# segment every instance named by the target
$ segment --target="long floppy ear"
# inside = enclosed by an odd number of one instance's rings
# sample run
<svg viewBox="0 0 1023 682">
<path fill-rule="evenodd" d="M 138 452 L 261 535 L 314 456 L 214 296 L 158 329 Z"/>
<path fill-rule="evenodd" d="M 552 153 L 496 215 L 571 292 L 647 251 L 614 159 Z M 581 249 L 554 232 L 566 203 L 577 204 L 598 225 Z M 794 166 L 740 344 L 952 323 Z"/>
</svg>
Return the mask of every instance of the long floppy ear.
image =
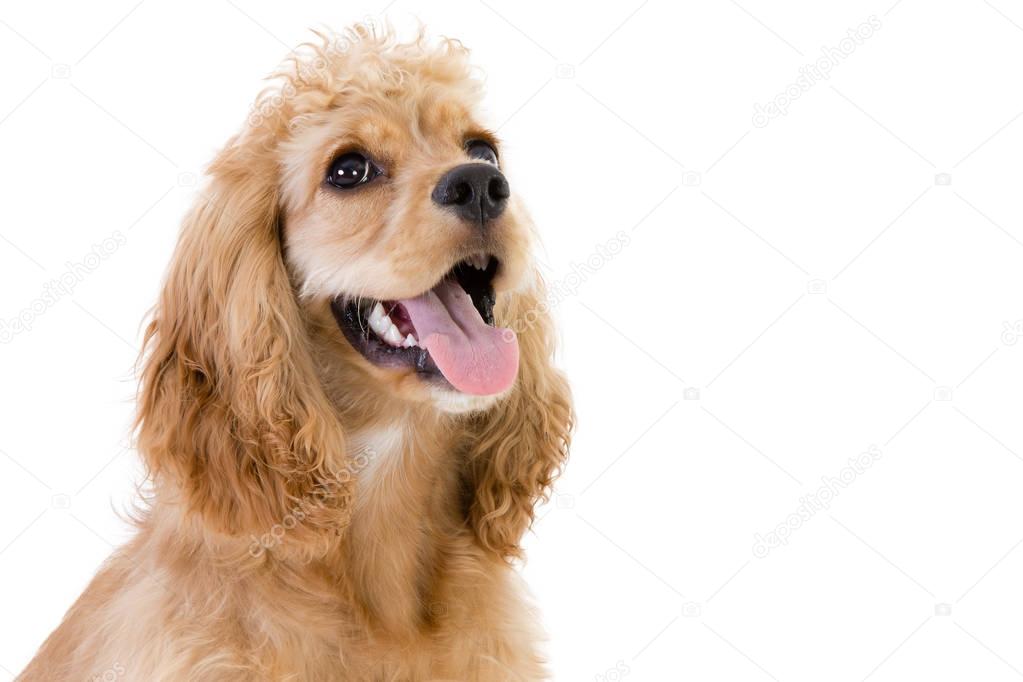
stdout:
<svg viewBox="0 0 1023 682">
<path fill-rule="evenodd" d="M 535 504 L 549 495 L 550 488 L 566 460 L 573 422 L 571 397 L 565 377 L 553 366 L 554 334 L 542 283 L 538 280 L 530 292 L 512 297 L 503 312 L 499 310 L 499 323 L 517 332 L 520 349 L 520 368 L 518 380 L 509 396 L 488 412 L 475 418 L 473 426 L 476 435 L 468 460 L 471 495 L 468 518 L 481 545 L 507 559 L 521 557 L 520 539 L 533 522 Z"/>
<path fill-rule="evenodd" d="M 347 522 L 351 477 L 339 477 L 344 435 L 316 376 L 303 324 L 282 257 L 278 215 L 278 170 L 263 140 L 233 139 L 210 167 L 211 184 L 186 219 L 158 304 L 146 332 L 138 421 L 139 446 L 159 490 L 176 495 L 189 511 L 200 513 L 208 526 L 229 534 L 263 534 L 300 512 L 302 523 L 289 532 L 289 537 L 329 527 L 336 530 Z M 315 496 L 322 504 L 309 505 Z"/>
</svg>

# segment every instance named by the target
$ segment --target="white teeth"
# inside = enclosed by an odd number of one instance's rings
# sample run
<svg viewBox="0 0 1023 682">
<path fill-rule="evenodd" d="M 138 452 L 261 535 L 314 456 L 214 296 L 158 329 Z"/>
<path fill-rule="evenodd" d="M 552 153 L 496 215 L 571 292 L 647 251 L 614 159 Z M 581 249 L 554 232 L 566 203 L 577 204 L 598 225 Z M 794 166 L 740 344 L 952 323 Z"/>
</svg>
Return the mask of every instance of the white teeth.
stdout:
<svg viewBox="0 0 1023 682">
<path fill-rule="evenodd" d="M 377 335 L 389 344 L 397 347 L 403 344 L 404 340 L 400 332 L 393 323 L 381 304 L 377 303 L 374 307 L 369 316 L 368 321 L 371 328 Z"/>
<path fill-rule="evenodd" d="M 388 318 L 387 317 L 386 313 L 381 303 L 377 302 L 371 312 L 368 319 L 372 327 L 374 322 L 379 323 Z"/>
<path fill-rule="evenodd" d="M 402 346 L 406 348 L 417 347 L 418 343 L 417 342 L 412 334 L 408 334 L 405 340 L 402 345 Z"/>
<path fill-rule="evenodd" d="M 377 303 L 371 312 L 368 320 L 371 328 L 381 336 L 384 336 L 390 326 L 393 326 L 381 303 Z"/>
<path fill-rule="evenodd" d="M 396 326 L 392 322 L 383 336 L 384 340 L 392 346 L 401 346 L 404 340 Z"/>
<path fill-rule="evenodd" d="M 468 263 L 478 270 L 486 270 L 489 266 L 490 256 L 478 254 L 467 259 Z"/>
<path fill-rule="evenodd" d="M 369 328 L 376 332 L 376 334 L 388 342 L 397 335 L 399 344 L 401 341 L 401 334 L 395 326 L 381 304 L 376 304 L 369 316 Z"/>
</svg>

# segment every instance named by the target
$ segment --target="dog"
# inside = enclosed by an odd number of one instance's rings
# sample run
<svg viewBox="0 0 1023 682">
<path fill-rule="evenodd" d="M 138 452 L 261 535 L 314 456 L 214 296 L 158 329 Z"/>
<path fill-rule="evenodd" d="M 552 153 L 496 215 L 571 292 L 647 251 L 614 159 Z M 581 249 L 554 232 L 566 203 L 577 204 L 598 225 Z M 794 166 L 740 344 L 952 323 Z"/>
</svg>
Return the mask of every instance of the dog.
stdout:
<svg viewBox="0 0 1023 682">
<path fill-rule="evenodd" d="M 574 415 L 565 377 L 553 366 L 554 336 L 544 285 L 529 255 L 537 235 L 522 203 L 506 179 L 499 141 L 476 118 L 483 89 L 460 42 L 419 37 L 403 43 L 390 28 L 360 25 L 338 34 L 323 33 L 290 55 L 251 110 L 248 121 L 211 162 L 196 203 L 186 217 L 160 296 L 147 325 L 140 369 L 136 442 L 149 474 L 134 539 L 113 554 L 19 678 L 22 682 L 120 679 L 150 682 L 492 680 L 546 679 L 540 618 L 514 568 L 522 556 L 520 541 L 566 460 Z"/>
</svg>

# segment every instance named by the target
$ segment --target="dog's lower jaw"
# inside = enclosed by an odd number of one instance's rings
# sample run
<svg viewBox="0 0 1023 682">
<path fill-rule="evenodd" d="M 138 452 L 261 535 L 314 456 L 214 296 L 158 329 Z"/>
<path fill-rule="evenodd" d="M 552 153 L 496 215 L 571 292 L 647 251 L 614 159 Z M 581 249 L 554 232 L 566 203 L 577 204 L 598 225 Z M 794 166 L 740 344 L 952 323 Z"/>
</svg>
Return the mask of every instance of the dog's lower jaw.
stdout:
<svg viewBox="0 0 1023 682">
<path fill-rule="evenodd" d="M 442 386 L 433 386 L 429 388 L 431 394 L 430 399 L 434 407 L 440 412 L 451 415 L 462 415 L 485 411 L 497 405 L 513 388 L 500 394 L 485 396 L 468 395 Z"/>
</svg>

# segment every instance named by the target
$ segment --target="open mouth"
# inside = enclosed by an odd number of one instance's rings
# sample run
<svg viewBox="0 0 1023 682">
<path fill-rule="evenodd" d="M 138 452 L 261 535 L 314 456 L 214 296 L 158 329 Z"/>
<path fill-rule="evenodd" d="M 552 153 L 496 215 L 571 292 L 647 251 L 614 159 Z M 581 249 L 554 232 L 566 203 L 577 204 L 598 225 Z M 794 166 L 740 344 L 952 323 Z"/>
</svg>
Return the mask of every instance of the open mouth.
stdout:
<svg viewBox="0 0 1023 682">
<path fill-rule="evenodd" d="M 369 361 L 378 366 L 402 369 L 413 369 L 425 379 L 445 381 L 457 390 L 473 395 L 490 395 L 504 392 L 514 381 L 518 367 L 518 345 L 512 330 L 496 328 L 494 316 L 495 295 L 492 283 L 501 266 L 497 259 L 485 254 L 476 254 L 457 264 L 431 289 L 413 298 L 393 300 L 354 299 L 343 294 L 332 300 L 331 307 L 336 321 L 349 342 Z"/>
</svg>

